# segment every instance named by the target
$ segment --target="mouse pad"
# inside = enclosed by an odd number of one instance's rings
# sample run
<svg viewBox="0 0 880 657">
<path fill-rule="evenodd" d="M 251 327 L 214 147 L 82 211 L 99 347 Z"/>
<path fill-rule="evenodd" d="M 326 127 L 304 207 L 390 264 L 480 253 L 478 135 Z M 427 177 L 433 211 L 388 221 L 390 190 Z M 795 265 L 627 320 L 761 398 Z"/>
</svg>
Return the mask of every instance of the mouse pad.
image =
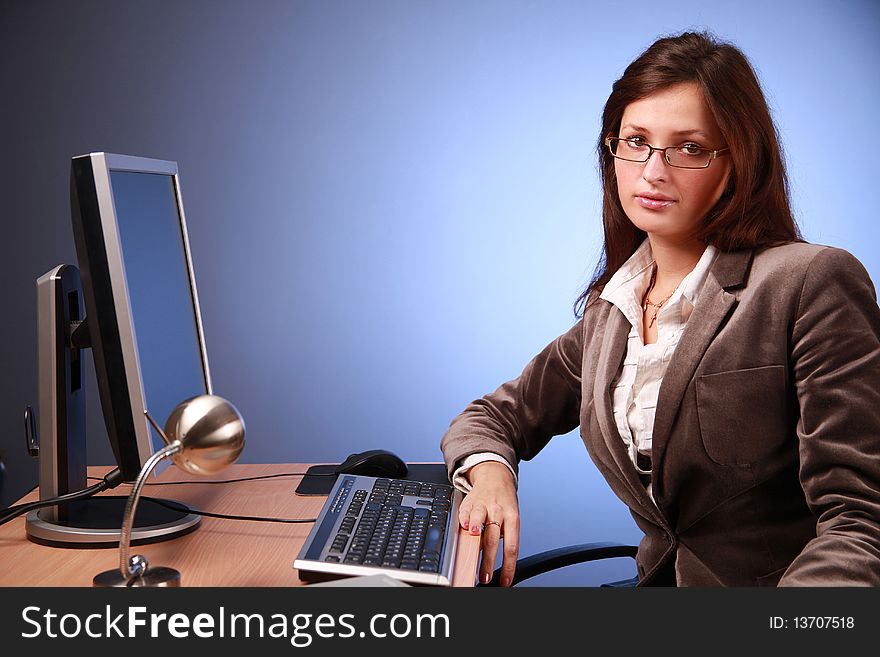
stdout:
<svg viewBox="0 0 880 657">
<path fill-rule="evenodd" d="M 336 480 L 333 474 L 337 464 L 311 466 L 295 490 L 296 495 L 311 496 L 327 496 Z M 450 484 L 444 463 L 417 463 L 408 465 L 408 474 L 402 479 L 438 484 Z"/>
</svg>

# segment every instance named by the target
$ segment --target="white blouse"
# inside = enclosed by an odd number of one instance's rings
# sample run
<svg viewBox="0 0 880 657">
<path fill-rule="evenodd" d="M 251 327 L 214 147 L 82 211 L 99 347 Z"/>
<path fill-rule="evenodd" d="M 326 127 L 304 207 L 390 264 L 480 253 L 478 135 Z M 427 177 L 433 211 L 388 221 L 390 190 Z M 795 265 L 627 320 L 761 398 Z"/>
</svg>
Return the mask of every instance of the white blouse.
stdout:
<svg viewBox="0 0 880 657">
<path fill-rule="evenodd" d="M 631 328 L 628 336 L 627 349 L 621 368 L 612 383 L 613 412 L 618 431 L 638 471 L 644 474 L 650 472 L 639 468 L 637 461 L 638 452 L 650 457 L 655 412 L 660 386 L 667 367 L 706 280 L 710 268 L 719 251 L 709 244 L 694 269 L 685 277 L 657 315 L 657 343 L 645 345 L 643 338 L 643 315 L 642 300 L 650 282 L 654 261 L 649 240 L 646 239 L 605 285 L 600 297 L 617 306 L 630 322 Z M 465 475 L 471 467 L 488 459 L 503 462 L 513 472 L 513 467 L 497 454 L 479 453 L 466 457 L 452 475 L 454 486 L 467 493 L 471 487 Z"/>
<path fill-rule="evenodd" d="M 695 267 L 682 281 L 660 310 L 657 317 L 657 342 L 652 344 L 644 344 L 643 309 L 641 302 L 650 283 L 655 261 L 647 239 L 612 277 L 599 297 L 616 305 L 631 323 L 626 352 L 621 368 L 613 381 L 611 390 L 614 418 L 619 433 L 639 474 L 650 474 L 639 466 L 636 454 L 651 455 L 653 428 L 657 401 L 661 384 L 669 363 L 706 280 L 710 268 L 717 254 L 717 249 L 708 244 Z"/>
</svg>

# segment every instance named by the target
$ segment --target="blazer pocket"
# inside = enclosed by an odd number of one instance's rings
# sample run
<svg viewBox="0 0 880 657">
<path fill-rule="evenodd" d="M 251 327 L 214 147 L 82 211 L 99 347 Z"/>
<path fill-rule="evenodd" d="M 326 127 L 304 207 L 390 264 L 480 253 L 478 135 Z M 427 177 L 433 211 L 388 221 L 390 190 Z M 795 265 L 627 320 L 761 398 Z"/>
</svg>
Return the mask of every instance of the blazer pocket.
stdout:
<svg viewBox="0 0 880 657">
<path fill-rule="evenodd" d="M 769 366 L 701 375 L 696 382 L 696 398 L 701 437 L 708 456 L 717 464 L 729 466 L 748 466 L 761 460 L 775 452 L 786 439 L 788 429 L 785 382 L 787 373 L 782 365 Z"/>
<path fill-rule="evenodd" d="M 766 575 L 762 576 L 756 578 L 756 585 L 760 587 L 776 587 L 788 567 L 788 566 L 776 570 Z"/>
</svg>

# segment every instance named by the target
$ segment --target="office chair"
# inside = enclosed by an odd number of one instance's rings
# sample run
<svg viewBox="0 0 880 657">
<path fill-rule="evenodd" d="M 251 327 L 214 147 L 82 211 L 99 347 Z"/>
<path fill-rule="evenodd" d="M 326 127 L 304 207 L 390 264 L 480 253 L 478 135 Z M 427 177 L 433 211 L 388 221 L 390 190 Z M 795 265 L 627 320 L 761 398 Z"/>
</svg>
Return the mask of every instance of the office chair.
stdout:
<svg viewBox="0 0 880 657">
<path fill-rule="evenodd" d="M 519 559 L 517 563 L 512 585 L 541 574 L 566 566 L 607 558 L 628 557 L 635 559 L 637 547 L 623 544 L 606 542 L 598 542 L 569 546 L 550 550 Z M 636 586 L 638 582 L 638 576 L 628 579 L 602 584 L 601 587 L 612 587 L 619 588 Z M 481 586 L 499 586 L 501 569 L 494 570 L 493 576 L 489 583 Z"/>
</svg>

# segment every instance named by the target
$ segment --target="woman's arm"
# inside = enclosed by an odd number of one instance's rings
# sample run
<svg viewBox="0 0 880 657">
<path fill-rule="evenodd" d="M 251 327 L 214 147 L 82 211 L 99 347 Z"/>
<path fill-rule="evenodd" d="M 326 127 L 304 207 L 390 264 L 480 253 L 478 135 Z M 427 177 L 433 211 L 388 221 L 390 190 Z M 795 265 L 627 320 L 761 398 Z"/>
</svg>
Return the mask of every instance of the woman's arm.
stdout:
<svg viewBox="0 0 880 657">
<path fill-rule="evenodd" d="M 880 585 L 880 312 L 871 280 L 861 263 L 845 250 L 829 248 L 818 253 L 807 270 L 792 334 L 791 365 L 800 411 L 797 428 L 800 456 L 800 478 L 807 502 L 817 518 L 817 537 L 808 543 L 780 580 L 780 585 L 813 586 Z"/>
<path fill-rule="evenodd" d="M 458 510 L 460 526 L 474 534 L 483 534 L 479 581 L 486 583 L 491 576 L 500 543 L 504 542 L 501 585 L 506 586 L 512 582 L 517 560 L 520 528 L 516 484 L 516 471 L 519 460 L 532 458 L 553 436 L 569 432 L 578 425 L 581 396 L 581 367 L 583 352 L 583 320 L 551 343 L 529 363 L 518 378 L 502 385 L 494 392 L 470 404 L 452 423 L 441 444 L 451 476 L 467 456 L 488 452 L 498 454 L 506 462 L 484 461 L 470 468 L 467 475 L 471 488 Z"/>
</svg>

